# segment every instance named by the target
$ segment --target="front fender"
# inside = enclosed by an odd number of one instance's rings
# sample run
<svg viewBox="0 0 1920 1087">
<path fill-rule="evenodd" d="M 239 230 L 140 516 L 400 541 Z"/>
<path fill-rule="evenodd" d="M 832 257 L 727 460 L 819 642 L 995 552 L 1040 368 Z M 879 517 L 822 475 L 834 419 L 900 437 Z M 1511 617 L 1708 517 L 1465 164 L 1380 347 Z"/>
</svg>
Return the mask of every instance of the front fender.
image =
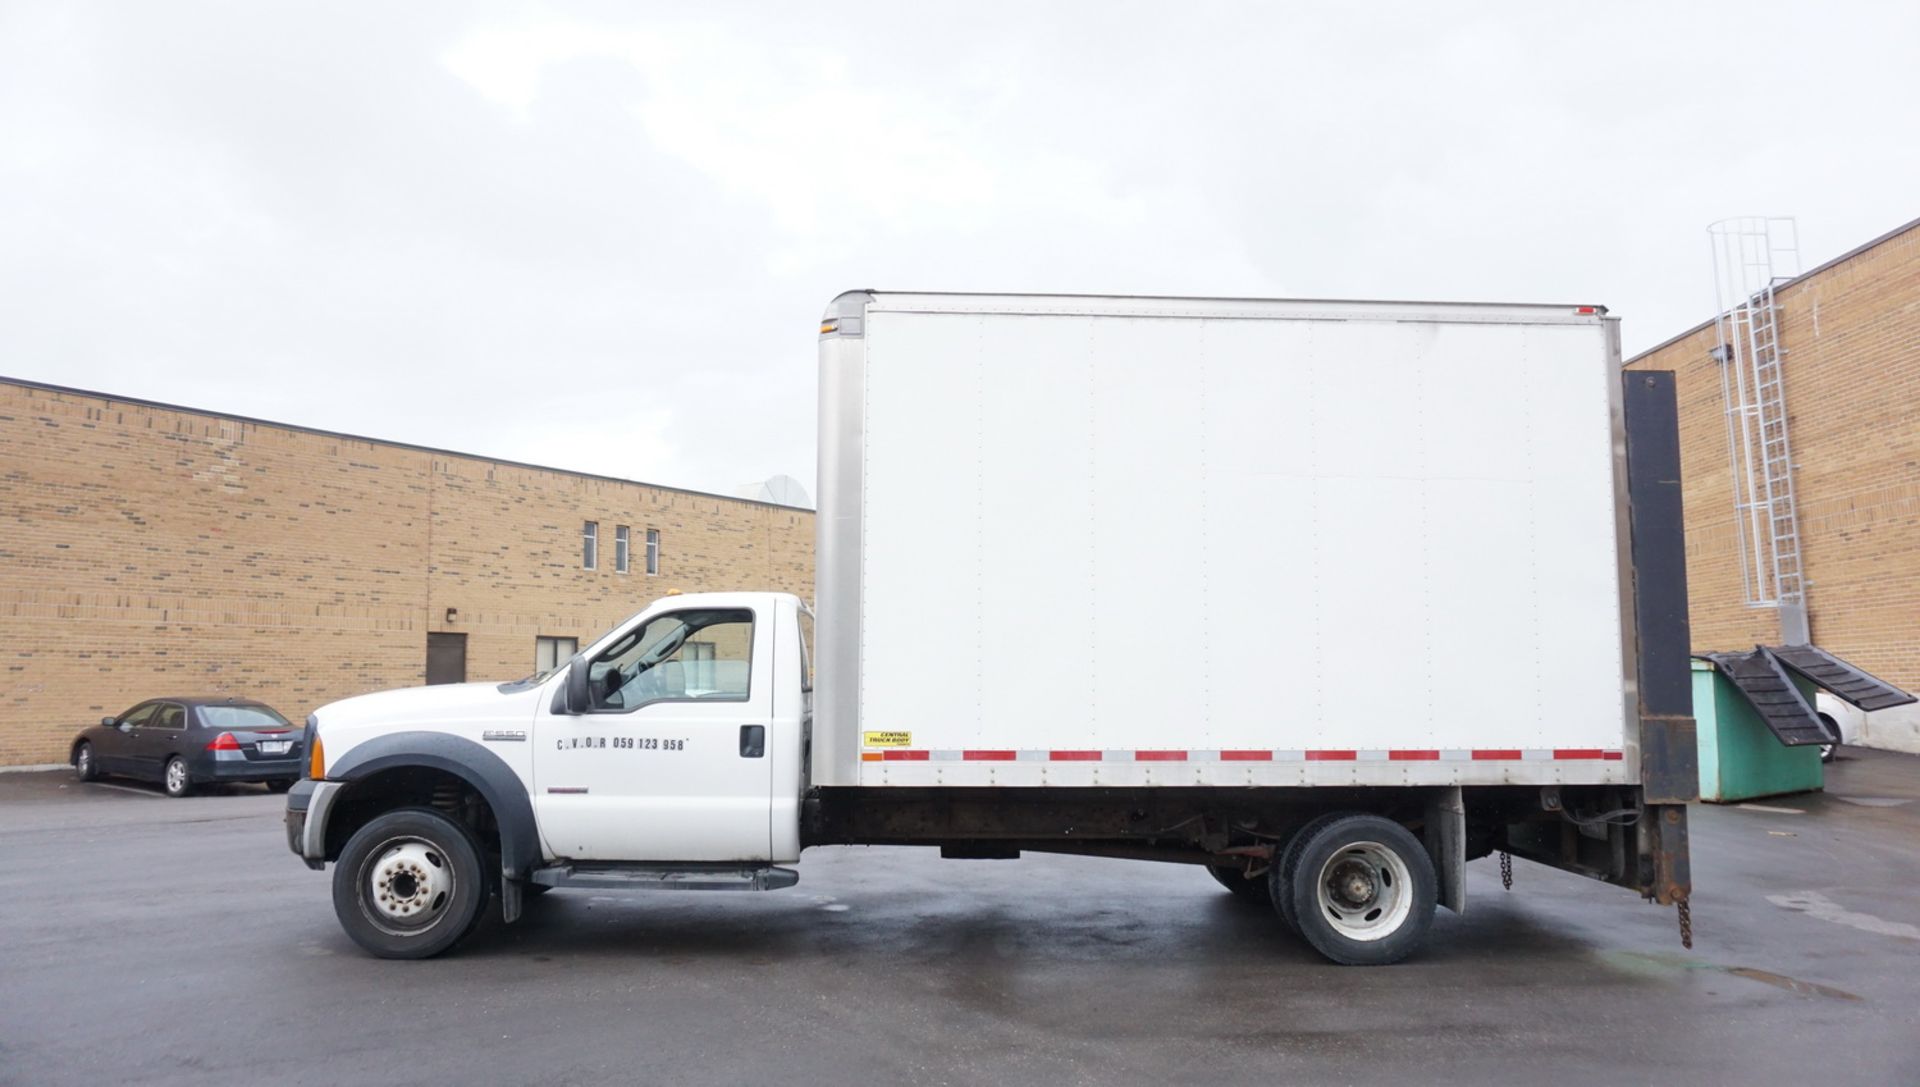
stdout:
<svg viewBox="0 0 1920 1087">
<path fill-rule="evenodd" d="M 502 874 L 509 880 L 520 880 L 542 860 L 538 832 L 530 796 L 517 774 L 497 755 L 470 739 L 438 732 L 410 731 L 381 735 L 362 742 L 340 757 L 328 771 L 326 779 L 350 784 L 387 770 L 415 767 L 435 769 L 458 776 L 474 788 L 491 808 L 500 833 Z M 325 841 L 322 827 L 318 839 Z"/>
</svg>

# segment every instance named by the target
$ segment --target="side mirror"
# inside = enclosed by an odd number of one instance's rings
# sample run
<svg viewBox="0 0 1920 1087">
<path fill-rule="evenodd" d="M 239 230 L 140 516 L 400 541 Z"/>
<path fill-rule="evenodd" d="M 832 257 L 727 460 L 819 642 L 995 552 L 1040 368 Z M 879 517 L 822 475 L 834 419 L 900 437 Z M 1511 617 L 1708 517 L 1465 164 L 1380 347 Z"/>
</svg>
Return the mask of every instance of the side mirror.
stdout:
<svg viewBox="0 0 1920 1087">
<path fill-rule="evenodd" d="M 576 656 L 570 665 L 566 681 L 566 709 L 569 714 L 577 715 L 585 713 L 591 704 L 590 683 L 590 668 L 584 656 Z"/>
<path fill-rule="evenodd" d="M 118 724 L 117 719 L 111 716 L 107 716 L 102 718 L 100 722 L 101 726 L 110 728 L 114 727 Z"/>
</svg>

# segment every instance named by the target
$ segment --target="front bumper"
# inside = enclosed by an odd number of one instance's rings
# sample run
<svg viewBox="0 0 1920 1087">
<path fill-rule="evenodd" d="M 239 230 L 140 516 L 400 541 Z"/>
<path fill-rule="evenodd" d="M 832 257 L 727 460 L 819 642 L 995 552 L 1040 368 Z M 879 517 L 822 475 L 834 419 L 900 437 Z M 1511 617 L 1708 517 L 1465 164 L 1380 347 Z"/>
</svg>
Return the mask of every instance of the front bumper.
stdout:
<svg viewBox="0 0 1920 1087">
<path fill-rule="evenodd" d="M 327 859 L 325 827 L 330 808 L 345 783 L 302 779 L 294 783 L 287 795 L 285 827 L 289 849 L 304 860 L 308 867 L 317 870 L 323 869 Z"/>
</svg>

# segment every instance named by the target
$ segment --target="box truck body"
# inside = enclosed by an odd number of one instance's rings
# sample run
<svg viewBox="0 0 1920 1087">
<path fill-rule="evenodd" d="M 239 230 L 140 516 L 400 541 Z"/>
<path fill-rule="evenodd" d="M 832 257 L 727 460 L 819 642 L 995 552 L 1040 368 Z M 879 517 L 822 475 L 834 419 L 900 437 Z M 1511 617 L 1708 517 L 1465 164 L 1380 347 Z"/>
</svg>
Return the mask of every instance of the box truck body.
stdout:
<svg viewBox="0 0 1920 1087">
<path fill-rule="evenodd" d="M 1615 323 L 1594 308 L 866 294 L 841 299 L 822 339 L 816 784 L 880 786 L 1240 786 L 1624 783 L 1637 780 L 1631 602 L 1622 593 L 1629 564 Z"/>
</svg>

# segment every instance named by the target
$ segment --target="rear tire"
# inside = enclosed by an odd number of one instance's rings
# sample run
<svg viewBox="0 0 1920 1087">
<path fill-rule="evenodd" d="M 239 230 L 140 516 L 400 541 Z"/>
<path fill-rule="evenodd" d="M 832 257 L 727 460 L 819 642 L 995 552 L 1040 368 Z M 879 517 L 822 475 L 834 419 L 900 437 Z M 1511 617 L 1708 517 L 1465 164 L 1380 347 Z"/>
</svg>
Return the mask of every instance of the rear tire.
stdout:
<svg viewBox="0 0 1920 1087">
<path fill-rule="evenodd" d="M 351 836 L 332 873 L 335 912 L 344 930 L 357 944 L 379 958 L 420 959 L 440 954 L 458 942 L 474 927 L 491 891 L 481 862 L 482 848 L 466 827 L 429 808 L 401 808 L 376 817 Z"/>
<path fill-rule="evenodd" d="M 1291 889 L 1294 884 L 1296 863 L 1300 847 L 1317 830 L 1331 821 L 1343 817 L 1338 813 L 1315 817 L 1292 834 L 1277 853 L 1269 874 L 1269 897 L 1286 928 L 1296 935 L 1300 934 Z"/>
<path fill-rule="evenodd" d="M 1207 869 L 1214 879 L 1240 900 L 1268 907 L 1272 905 L 1268 881 L 1265 876 L 1247 878 L 1242 868 L 1227 865 L 1211 866 Z"/>
<path fill-rule="evenodd" d="M 1323 956 L 1342 965 L 1387 965 L 1404 959 L 1423 943 L 1435 909 L 1437 881 L 1431 860 L 1422 843 L 1397 822 L 1372 814 L 1347 814 L 1307 828 L 1293 860 L 1294 871 L 1290 889 L 1295 922 L 1302 937 Z"/>
<path fill-rule="evenodd" d="M 163 787 L 168 797 L 179 798 L 188 796 L 192 791 L 192 784 L 186 761 L 181 757 L 176 755 L 170 757 L 165 764 L 163 775 Z"/>
<path fill-rule="evenodd" d="M 81 742 L 75 751 L 74 764 L 77 779 L 82 782 L 97 781 L 100 775 L 91 742 Z"/>
</svg>

